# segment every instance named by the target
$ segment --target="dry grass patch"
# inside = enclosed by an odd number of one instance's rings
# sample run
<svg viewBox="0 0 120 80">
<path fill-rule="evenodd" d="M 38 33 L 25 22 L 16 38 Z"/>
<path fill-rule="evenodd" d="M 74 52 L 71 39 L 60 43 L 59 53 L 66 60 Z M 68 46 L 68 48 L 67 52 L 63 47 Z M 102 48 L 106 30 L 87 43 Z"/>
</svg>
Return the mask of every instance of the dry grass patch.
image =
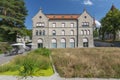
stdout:
<svg viewBox="0 0 120 80">
<path fill-rule="evenodd" d="M 113 48 L 84 48 L 68 49 L 52 49 L 52 54 L 53 60 L 57 70 L 60 75 L 60 76 L 65 77 L 95 77 L 102 78 L 100 77 L 105 78 L 120 78 L 120 48 L 115 48 L 111 47 Z"/>
</svg>

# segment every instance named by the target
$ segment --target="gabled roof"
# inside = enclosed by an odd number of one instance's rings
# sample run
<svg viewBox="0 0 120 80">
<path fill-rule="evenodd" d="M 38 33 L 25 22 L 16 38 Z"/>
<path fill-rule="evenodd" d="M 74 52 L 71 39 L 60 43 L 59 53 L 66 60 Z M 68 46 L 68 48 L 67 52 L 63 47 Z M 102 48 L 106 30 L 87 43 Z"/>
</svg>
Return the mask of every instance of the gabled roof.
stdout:
<svg viewBox="0 0 120 80">
<path fill-rule="evenodd" d="M 71 20 L 76 19 L 74 20 L 79 19 L 77 18 L 81 15 L 79 14 L 44 14 L 48 17 L 47 18 L 54 20 L 59 19 L 59 20 L 66 19 L 64 20 L 68 19 Z"/>
</svg>

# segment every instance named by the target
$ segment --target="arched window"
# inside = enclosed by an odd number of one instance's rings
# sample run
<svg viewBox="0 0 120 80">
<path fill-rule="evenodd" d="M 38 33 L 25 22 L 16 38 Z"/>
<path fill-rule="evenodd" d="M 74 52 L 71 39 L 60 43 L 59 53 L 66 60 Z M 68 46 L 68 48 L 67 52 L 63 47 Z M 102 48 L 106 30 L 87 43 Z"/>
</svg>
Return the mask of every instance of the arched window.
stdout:
<svg viewBox="0 0 120 80">
<path fill-rule="evenodd" d="M 88 30 L 87 33 L 87 35 L 90 35 L 90 30 Z"/>
<path fill-rule="evenodd" d="M 52 35 L 56 35 L 56 31 L 54 29 L 52 32 Z"/>
<path fill-rule="evenodd" d="M 45 35 L 45 30 L 43 30 L 43 35 Z"/>
<path fill-rule="evenodd" d="M 88 47 L 88 40 L 89 39 L 85 38 L 83 40 L 83 47 Z"/>
<path fill-rule="evenodd" d="M 43 48 L 43 39 L 38 39 L 38 48 Z"/>
<path fill-rule="evenodd" d="M 84 30 L 84 35 L 87 35 L 87 30 Z"/>
<path fill-rule="evenodd" d="M 65 35 L 65 31 L 63 29 L 61 33 L 63 34 L 61 35 Z"/>
<path fill-rule="evenodd" d="M 72 29 L 70 32 L 71 35 L 74 35 L 74 31 Z"/>
<path fill-rule="evenodd" d="M 38 30 L 36 30 L 36 34 L 38 37 Z"/>
<path fill-rule="evenodd" d="M 81 35 L 84 35 L 84 31 L 82 29 L 81 31 Z"/>
<path fill-rule="evenodd" d="M 51 48 L 57 48 L 57 40 L 56 39 L 52 39 L 51 41 L 52 45 L 51 43 Z"/>
<path fill-rule="evenodd" d="M 61 48 L 66 48 L 66 40 L 65 39 L 61 39 Z"/>
<path fill-rule="evenodd" d="M 75 40 L 74 39 L 70 39 L 70 48 L 75 48 Z"/>
<path fill-rule="evenodd" d="M 42 35 L 42 31 L 40 29 L 39 34 L 40 35 Z"/>
</svg>

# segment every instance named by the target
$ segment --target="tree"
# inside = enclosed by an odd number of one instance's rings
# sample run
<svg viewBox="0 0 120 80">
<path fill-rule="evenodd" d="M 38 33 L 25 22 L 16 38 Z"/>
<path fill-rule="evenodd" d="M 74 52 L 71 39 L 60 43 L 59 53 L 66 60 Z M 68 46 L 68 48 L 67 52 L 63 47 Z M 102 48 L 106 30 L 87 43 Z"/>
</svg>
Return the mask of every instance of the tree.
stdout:
<svg viewBox="0 0 120 80">
<path fill-rule="evenodd" d="M 0 40 L 3 41 L 16 41 L 16 35 L 19 34 L 24 35 L 23 31 L 21 31 L 25 28 L 24 21 L 25 23 L 25 18 L 27 15 L 27 11 L 25 5 L 24 0 L 0 0 L 0 35 L 1 33 L 0 38 Z"/>
<path fill-rule="evenodd" d="M 120 11 L 116 8 L 115 7 L 113 4 L 110 10 L 106 15 L 103 19 L 102 17 L 101 23 L 102 25 L 101 32 L 104 40 L 104 37 L 105 33 L 109 33 L 113 34 L 113 41 L 116 40 L 116 35 L 120 29 Z"/>
</svg>

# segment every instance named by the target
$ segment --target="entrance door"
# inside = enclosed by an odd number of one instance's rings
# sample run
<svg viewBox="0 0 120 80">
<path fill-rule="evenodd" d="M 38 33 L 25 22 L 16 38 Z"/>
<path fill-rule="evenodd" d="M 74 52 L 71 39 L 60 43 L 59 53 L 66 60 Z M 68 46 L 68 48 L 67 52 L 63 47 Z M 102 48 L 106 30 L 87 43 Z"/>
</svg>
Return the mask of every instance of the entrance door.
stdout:
<svg viewBox="0 0 120 80">
<path fill-rule="evenodd" d="M 43 43 L 38 43 L 38 48 L 43 48 Z"/>
<path fill-rule="evenodd" d="M 83 41 L 83 47 L 88 47 L 88 39 L 84 38 Z"/>
<path fill-rule="evenodd" d="M 42 39 L 38 39 L 38 48 L 43 48 L 43 40 Z"/>
</svg>

